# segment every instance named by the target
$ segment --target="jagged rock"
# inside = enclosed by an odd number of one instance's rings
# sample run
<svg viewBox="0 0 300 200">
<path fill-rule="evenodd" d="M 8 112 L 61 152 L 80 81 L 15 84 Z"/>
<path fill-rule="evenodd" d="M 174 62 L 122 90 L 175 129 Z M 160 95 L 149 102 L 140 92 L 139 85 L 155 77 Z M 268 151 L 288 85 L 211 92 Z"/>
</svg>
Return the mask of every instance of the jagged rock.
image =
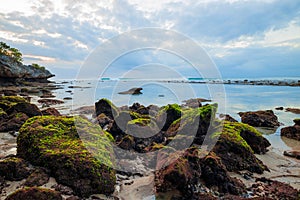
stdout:
<svg viewBox="0 0 300 200">
<path fill-rule="evenodd" d="M 115 105 L 114 106 L 112 102 L 107 99 L 100 99 L 99 101 L 95 103 L 95 108 L 96 116 L 101 115 L 99 114 L 103 113 L 111 119 L 114 119 L 118 114 L 118 110 L 116 106 Z"/>
<path fill-rule="evenodd" d="M 297 119 L 293 120 L 295 124 L 293 125 L 295 126 L 291 126 L 287 127 L 281 129 L 281 136 L 284 136 L 288 138 L 293 139 L 300 141 L 300 119 Z"/>
<path fill-rule="evenodd" d="M 231 122 L 238 122 L 238 121 L 228 114 L 220 114 L 220 117 L 224 119 L 223 120 Z"/>
<path fill-rule="evenodd" d="M 46 80 L 54 76 L 53 74 L 52 74 L 47 70 L 43 68 L 38 68 L 31 65 L 23 65 L 22 63 L 14 61 L 11 57 L 1 54 L 0 57 L 0 78 L 5 79 L 17 79 L 19 78 L 33 80 L 41 80 L 39 81 Z"/>
<path fill-rule="evenodd" d="M 61 200 L 63 199 L 59 192 L 54 191 L 49 189 L 43 188 L 33 187 L 31 188 L 26 188 L 18 190 L 8 196 L 5 200 Z"/>
<path fill-rule="evenodd" d="M 17 140 L 17 155 L 29 161 L 33 164 L 39 166 L 44 167 L 50 170 L 50 175 L 54 177 L 58 183 L 71 187 L 77 195 L 86 197 L 94 193 L 110 194 L 114 191 L 115 177 L 115 172 L 111 167 L 113 154 L 109 138 L 107 137 L 108 133 L 104 133 L 101 128 L 80 117 L 65 117 L 43 116 L 41 117 L 34 117 L 28 120 L 21 128 Z"/>
<path fill-rule="evenodd" d="M 175 104 L 169 104 L 166 106 L 162 107 L 158 113 L 157 117 L 156 118 L 157 123 L 159 127 L 160 127 L 162 131 L 164 131 L 168 130 L 168 129 L 173 122 L 181 117 L 181 109 L 179 105 Z"/>
<path fill-rule="evenodd" d="M 179 135 L 191 136 L 194 137 L 194 143 L 197 144 L 202 144 L 206 135 L 209 134 L 208 132 L 211 124 L 213 126 L 212 122 L 214 121 L 216 109 L 217 109 L 217 105 L 216 104 L 212 104 L 210 105 L 206 105 L 199 108 L 198 108 L 187 110 L 183 113 L 182 117 L 173 122 L 170 126 L 166 132 L 166 136 L 169 137 L 173 137 Z"/>
<path fill-rule="evenodd" d="M 218 136 L 219 137 L 212 151 L 216 153 L 221 159 L 223 164 L 226 166 L 227 170 L 232 171 L 248 170 L 252 172 L 261 173 L 268 168 L 259 160 L 255 157 L 254 152 L 259 153 L 264 153 L 268 150 L 266 149 L 270 144 L 257 130 L 252 127 L 245 124 L 240 123 L 236 122 L 225 122 L 223 126 L 222 132 L 214 134 L 214 137 Z"/>
<path fill-rule="evenodd" d="M 19 181 L 29 176 L 30 172 L 30 170 L 27 166 L 27 163 L 23 159 L 15 157 L 9 157 L 3 160 L 0 160 L 0 176 L 4 177 L 6 180 L 15 181 Z"/>
<path fill-rule="evenodd" d="M 272 128 L 280 126 L 280 124 L 277 117 L 272 110 L 267 110 L 265 111 L 246 112 L 242 112 L 238 113 L 241 117 L 241 121 L 244 123 L 248 124 L 255 127 L 270 127 Z"/>
</svg>

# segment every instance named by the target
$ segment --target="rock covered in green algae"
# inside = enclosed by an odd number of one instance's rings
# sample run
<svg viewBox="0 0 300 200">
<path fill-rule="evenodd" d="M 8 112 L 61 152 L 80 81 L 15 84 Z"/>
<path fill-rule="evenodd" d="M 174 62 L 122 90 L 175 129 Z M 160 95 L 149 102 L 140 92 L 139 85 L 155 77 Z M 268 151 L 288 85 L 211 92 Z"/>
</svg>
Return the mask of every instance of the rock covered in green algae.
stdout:
<svg viewBox="0 0 300 200">
<path fill-rule="evenodd" d="M 216 133 L 213 135 L 219 137 L 217 142 L 213 149 L 213 150 L 221 159 L 223 164 L 226 166 L 227 170 L 232 171 L 248 170 L 252 172 L 261 173 L 267 169 L 260 160 L 255 157 L 254 153 L 263 153 L 267 151 L 267 147 L 271 145 L 256 129 L 248 125 L 236 122 L 225 122 L 221 133 Z"/>
<path fill-rule="evenodd" d="M 172 137 L 176 135 L 181 135 L 194 136 L 194 143 L 197 144 L 202 144 L 205 137 L 207 135 L 211 125 L 215 118 L 215 114 L 217 109 L 217 104 L 209 104 L 211 105 L 206 105 L 199 108 L 189 109 L 183 112 L 183 113 L 182 117 L 173 122 L 169 128 L 168 129 L 166 133 L 168 137 Z"/>
<path fill-rule="evenodd" d="M 30 119 L 21 127 L 19 135 L 17 139 L 17 155 L 29 161 L 33 164 L 50 169 L 52 176 L 56 178 L 57 182 L 71 187 L 77 195 L 84 196 L 88 196 L 95 193 L 110 194 L 114 191 L 115 179 L 115 170 L 112 169 L 112 162 L 113 156 L 109 138 L 103 132 L 98 126 L 94 125 L 80 117 L 64 117 L 44 116 L 42 117 L 34 117 Z"/>
<path fill-rule="evenodd" d="M 61 200 L 63 199 L 59 192 L 56 192 L 56 191 L 44 188 L 33 187 L 31 188 L 26 188 L 18 190 L 8 196 L 5 200 Z"/>
<path fill-rule="evenodd" d="M 99 114 L 103 113 L 107 116 L 111 118 L 109 119 L 114 119 L 118 114 L 118 109 L 112 102 L 107 99 L 103 98 L 104 99 L 101 99 L 97 102 L 95 104 L 95 108 L 96 116 L 101 115 Z"/>
<path fill-rule="evenodd" d="M 160 127 L 162 131 L 166 131 L 170 126 L 173 122 L 181 117 L 181 109 L 179 105 L 177 104 L 169 104 L 169 105 L 162 107 L 158 113 L 157 118 L 157 123 L 159 127 Z"/>
<path fill-rule="evenodd" d="M 9 157 L 3 160 L 0 160 L 0 176 L 4 177 L 6 180 L 15 181 L 19 181 L 29 176 L 30 174 L 30 170 L 27 165 L 27 163 L 23 159 L 15 157 Z"/>
</svg>

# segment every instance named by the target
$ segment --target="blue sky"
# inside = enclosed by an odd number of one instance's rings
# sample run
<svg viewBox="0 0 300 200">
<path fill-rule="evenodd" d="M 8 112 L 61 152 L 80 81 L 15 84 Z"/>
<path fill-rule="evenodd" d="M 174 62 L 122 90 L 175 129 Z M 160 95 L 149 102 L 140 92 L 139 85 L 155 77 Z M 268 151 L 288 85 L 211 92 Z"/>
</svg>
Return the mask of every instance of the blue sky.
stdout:
<svg viewBox="0 0 300 200">
<path fill-rule="evenodd" d="M 16 1 L 6 0 L 0 0 L 0 40 L 5 42 L 21 50 L 24 55 L 24 62 L 28 64 L 35 62 L 44 65 L 60 78 L 75 78 L 78 70 L 90 53 L 105 41 L 120 34 L 136 29 L 148 27 L 155 27 L 179 32 L 197 42 L 209 55 L 214 62 L 224 78 L 282 77 L 300 77 L 300 0 L 202 0 L 194 1 L 172 0 L 106 0 L 96 1 L 88 0 L 84 1 L 74 0 L 20 0 Z M 112 70 L 112 76 L 119 76 L 123 72 L 139 65 L 146 65 L 150 63 L 159 63 L 180 69 L 185 76 L 193 76 L 193 72 L 188 65 L 172 55 L 159 54 L 147 51 L 141 52 L 124 56 L 116 61 Z"/>
</svg>

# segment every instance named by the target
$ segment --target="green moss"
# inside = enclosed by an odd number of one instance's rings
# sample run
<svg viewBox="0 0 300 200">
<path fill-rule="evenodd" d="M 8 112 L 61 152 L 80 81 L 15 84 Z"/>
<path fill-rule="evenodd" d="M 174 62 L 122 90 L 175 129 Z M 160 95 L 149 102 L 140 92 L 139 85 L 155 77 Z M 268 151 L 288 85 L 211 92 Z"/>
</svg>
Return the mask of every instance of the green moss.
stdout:
<svg viewBox="0 0 300 200">
<path fill-rule="evenodd" d="M 0 117 L 6 115 L 8 114 L 1 108 L 0 109 Z"/>
<path fill-rule="evenodd" d="M 60 169 L 65 169 L 66 178 L 56 177 L 62 183 L 70 186 L 79 191 L 78 194 L 86 195 L 85 191 L 81 191 L 80 186 L 76 184 L 75 178 L 80 179 L 88 176 L 92 181 L 92 191 L 87 192 L 89 194 L 93 192 L 100 191 L 105 193 L 112 192 L 112 188 L 106 188 L 113 186 L 115 182 L 115 173 L 113 169 L 113 153 L 111 145 L 112 136 L 108 133 L 103 131 L 99 126 L 95 125 L 80 117 L 68 117 L 40 116 L 38 117 L 34 117 L 26 121 L 21 128 L 17 141 L 18 146 L 17 150 L 18 155 L 29 160 L 34 164 L 49 168 L 54 172 Z"/>
<path fill-rule="evenodd" d="M 18 103 L 27 102 L 24 98 L 17 96 L 0 96 L 0 101 L 3 101 L 11 103 Z"/>
<path fill-rule="evenodd" d="M 139 119 L 135 119 L 128 122 L 128 125 L 135 125 L 144 126 L 148 126 L 150 124 L 151 120 L 150 119 L 142 118 L 137 118 Z"/>
<path fill-rule="evenodd" d="M 171 110 L 177 114 L 177 115 L 181 115 L 181 107 L 177 104 L 169 104 L 167 105 L 162 107 L 159 112 L 158 115 L 161 115 L 163 113 L 168 113 L 169 110 Z"/>
</svg>

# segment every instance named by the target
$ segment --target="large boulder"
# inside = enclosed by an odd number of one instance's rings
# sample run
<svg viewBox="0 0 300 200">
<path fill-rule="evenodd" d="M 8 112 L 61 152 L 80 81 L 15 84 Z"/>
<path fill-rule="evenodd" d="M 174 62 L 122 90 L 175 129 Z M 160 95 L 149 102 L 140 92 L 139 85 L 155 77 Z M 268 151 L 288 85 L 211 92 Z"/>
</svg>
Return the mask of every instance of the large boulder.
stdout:
<svg viewBox="0 0 300 200">
<path fill-rule="evenodd" d="M 114 106 L 112 102 L 107 99 L 100 99 L 99 101 L 95 103 L 95 108 L 96 116 L 97 116 L 103 113 L 104 114 L 109 117 L 111 118 L 109 119 L 114 119 L 118 114 L 118 110 L 116 106 L 115 105 Z"/>
<path fill-rule="evenodd" d="M 175 190 L 173 189 L 179 190 L 184 199 L 191 199 L 194 194 L 200 189 L 208 187 L 219 192 L 219 193 L 242 194 L 245 192 L 245 186 L 241 182 L 236 179 L 231 178 L 227 172 L 226 167 L 222 163 L 219 157 L 212 153 L 204 157 L 202 156 L 203 154 L 200 149 L 196 148 L 189 148 L 183 153 L 176 152 L 166 156 L 164 159 L 168 160 L 169 159 L 174 159 L 174 162 L 167 166 L 157 171 L 155 175 L 155 183 L 157 191 L 161 192 L 165 192 Z M 158 163 L 162 161 L 159 159 Z M 179 157 L 176 161 L 176 157 Z"/>
<path fill-rule="evenodd" d="M 300 141 L 300 119 L 295 119 L 294 122 L 295 123 L 294 126 L 292 126 L 286 127 L 281 129 L 281 136 L 284 136 L 288 138 L 293 139 Z"/>
<path fill-rule="evenodd" d="M 24 65 L 21 63 L 14 60 L 9 56 L 1 54 L 0 55 L 0 79 L 18 79 L 23 78 L 21 79 L 38 80 L 45 80 L 54 76 L 54 75 L 49 72 L 49 71 L 42 67 L 38 68 L 40 67 L 29 65 Z"/>
<path fill-rule="evenodd" d="M 115 170 L 112 169 L 112 163 L 113 155 L 109 139 L 106 135 L 109 134 L 103 132 L 100 127 L 94 125 L 82 118 L 45 116 L 41 117 L 32 117 L 21 127 L 19 135 L 17 139 L 17 155 L 29 161 L 33 164 L 39 166 L 44 167 L 49 169 L 52 176 L 56 178 L 57 182 L 71 187 L 77 195 L 84 196 L 88 196 L 94 193 L 111 194 L 114 190 L 114 185 L 116 180 L 115 175 Z"/>
<path fill-rule="evenodd" d="M 225 122 L 220 126 L 224 127 L 220 133 L 215 133 L 212 137 L 219 137 L 212 151 L 216 153 L 216 155 L 220 157 L 223 163 L 229 171 L 235 171 L 248 170 L 252 172 L 261 173 L 268 168 L 259 160 L 255 157 L 254 153 L 264 153 L 268 150 L 266 149 L 270 144 L 257 130 L 252 127 L 245 124 L 240 123 L 236 122 Z"/>
<path fill-rule="evenodd" d="M 241 121 L 244 123 L 248 124 L 255 127 L 270 127 L 272 128 L 280 126 L 280 124 L 277 117 L 272 110 L 265 110 L 267 111 L 262 111 L 246 112 L 242 112 L 238 113 L 241 117 Z"/>
<path fill-rule="evenodd" d="M 52 190 L 44 188 L 32 187 L 33 188 L 28 188 L 20 189 L 9 195 L 5 200 L 61 200 L 63 199 L 59 192 Z"/>
</svg>

